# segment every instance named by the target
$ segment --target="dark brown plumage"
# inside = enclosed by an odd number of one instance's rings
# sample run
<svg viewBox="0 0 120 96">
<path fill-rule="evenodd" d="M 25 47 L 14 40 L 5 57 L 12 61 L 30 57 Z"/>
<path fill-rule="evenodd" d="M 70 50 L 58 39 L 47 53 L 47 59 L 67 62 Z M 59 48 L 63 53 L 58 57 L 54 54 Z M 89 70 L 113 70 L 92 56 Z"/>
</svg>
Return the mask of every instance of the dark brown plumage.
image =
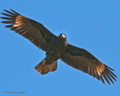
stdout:
<svg viewBox="0 0 120 96">
<path fill-rule="evenodd" d="M 38 64 L 35 68 L 39 73 L 43 74 L 47 74 L 48 72 L 52 72 L 56 70 L 57 66 L 57 60 L 60 59 L 67 64 L 77 69 L 89 74 L 90 75 L 105 83 L 104 80 L 105 79 L 109 85 L 111 81 L 113 84 L 115 79 L 115 82 L 117 77 L 112 71 L 114 71 L 113 69 L 109 67 L 104 64 L 91 54 L 87 51 L 84 49 L 78 48 L 72 45 L 67 42 L 67 39 L 65 34 L 61 34 L 58 36 L 56 36 L 53 34 L 40 23 L 23 16 L 11 9 L 11 11 L 3 10 L 7 13 L 1 13 L 7 17 L 2 17 L 0 18 L 7 20 L 1 23 L 10 24 L 6 26 L 5 27 L 9 28 L 17 33 L 21 35 L 29 40 L 38 47 L 43 50 L 46 51 L 46 56 L 43 60 L 43 61 Z"/>
</svg>

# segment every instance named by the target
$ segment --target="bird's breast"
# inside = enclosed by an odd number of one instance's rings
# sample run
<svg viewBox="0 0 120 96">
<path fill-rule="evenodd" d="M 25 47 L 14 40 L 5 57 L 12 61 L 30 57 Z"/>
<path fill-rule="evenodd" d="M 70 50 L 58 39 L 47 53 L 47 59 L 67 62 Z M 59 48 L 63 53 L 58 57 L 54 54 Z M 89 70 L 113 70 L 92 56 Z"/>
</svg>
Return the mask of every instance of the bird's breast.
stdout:
<svg viewBox="0 0 120 96">
<path fill-rule="evenodd" d="M 54 61 L 58 59 L 63 55 L 64 55 L 66 48 L 66 46 L 65 41 L 58 38 L 55 38 L 49 46 L 46 53 L 47 58 L 51 60 L 49 61 Z"/>
</svg>

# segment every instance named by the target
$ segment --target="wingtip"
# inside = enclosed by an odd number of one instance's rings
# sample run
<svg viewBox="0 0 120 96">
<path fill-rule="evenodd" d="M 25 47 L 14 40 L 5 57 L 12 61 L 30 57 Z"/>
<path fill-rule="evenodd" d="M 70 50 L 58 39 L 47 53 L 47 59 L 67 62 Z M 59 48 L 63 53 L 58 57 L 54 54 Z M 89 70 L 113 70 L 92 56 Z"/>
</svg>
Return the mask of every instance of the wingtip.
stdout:
<svg viewBox="0 0 120 96">
<path fill-rule="evenodd" d="M 2 19 L 4 19 L 4 17 L 0 17 Z"/>
<path fill-rule="evenodd" d="M 9 10 L 13 11 L 15 10 L 11 9 Z"/>
<path fill-rule="evenodd" d="M 8 10 L 4 9 L 3 10 L 3 11 L 8 12 Z"/>
<path fill-rule="evenodd" d="M 105 65 L 107 68 L 113 71 L 116 71 L 110 67 L 109 67 L 106 65 Z"/>
<path fill-rule="evenodd" d="M 4 21 L 1 21 L 1 23 L 4 23 Z"/>
<path fill-rule="evenodd" d="M 5 14 L 1 12 L 2 16 L 3 15 Z"/>
<path fill-rule="evenodd" d="M 10 10 L 18 15 L 21 15 L 12 9 L 10 9 Z"/>
<path fill-rule="evenodd" d="M 9 9 L 13 12 L 16 12 L 12 9 Z"/>
<path fill-rule="evenodd" d="M 5 11 L 9 11 L 7 9 L 3 9 Z"/>
</svg>

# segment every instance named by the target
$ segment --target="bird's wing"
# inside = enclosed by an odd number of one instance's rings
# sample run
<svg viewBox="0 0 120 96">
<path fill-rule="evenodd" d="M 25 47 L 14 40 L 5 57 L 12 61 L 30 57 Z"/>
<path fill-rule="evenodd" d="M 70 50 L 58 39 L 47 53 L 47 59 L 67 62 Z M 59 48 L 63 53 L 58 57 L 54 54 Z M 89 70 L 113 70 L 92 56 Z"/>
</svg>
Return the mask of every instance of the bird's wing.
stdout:
<svg viewBox="0 0 120 96">
<path fill-rule="evenodd" d="M 6 20 L 7 21 L 2 21 L 2 23 L 8 24 L 10 25 L 4 26 L 8 28 L 9 28 L 19 34 L 28 39 L 34 44 L 41 49 L 45 51 L 46 51 L 48 47 L 51 42 L 56 36 L 53 34 L 40 23 L 37 22 L 28 18 L 23 16 L 11 9 L 11 11 L 3 10 L 7 13 L 0 13 L 2 14 L 6 16 L 7 17 L 1 17 L 1 18 Z"/>
<path fill-rule="evenodd" d="M 111 71 L 115 71 L 113 69 L 107 66 L 100 61 L 87 51 L 83 49 L 79 48 L 76 47 L 69 44 L 68 45 L 68 46 L 64 55 L 62 58 L 60 58 L 62 61 L 75 68 L 89 74 L 90 75 L 98 79 L 99 80 L 100 80 L 104 83 L 105 83 L 104 80 L 104 78 L 107 82 L 108 83 L 110 84 L 110 80 L 113 84 L 114 83 L 113 80 L 117 81 L 116 80 L 117 76 Z"/>
</svg>

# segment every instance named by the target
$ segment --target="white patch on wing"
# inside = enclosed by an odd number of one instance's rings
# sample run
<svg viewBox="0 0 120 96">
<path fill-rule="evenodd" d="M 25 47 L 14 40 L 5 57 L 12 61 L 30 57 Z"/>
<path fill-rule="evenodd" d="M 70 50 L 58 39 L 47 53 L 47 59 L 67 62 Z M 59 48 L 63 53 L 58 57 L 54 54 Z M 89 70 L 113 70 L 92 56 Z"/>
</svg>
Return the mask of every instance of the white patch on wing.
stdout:
<svg viewBox="0 0 120 96">
<path fill-rule="evenodd" d="M 20 25 L 15 24 L 12 26 L 17 27 Z"/>
</svg>

